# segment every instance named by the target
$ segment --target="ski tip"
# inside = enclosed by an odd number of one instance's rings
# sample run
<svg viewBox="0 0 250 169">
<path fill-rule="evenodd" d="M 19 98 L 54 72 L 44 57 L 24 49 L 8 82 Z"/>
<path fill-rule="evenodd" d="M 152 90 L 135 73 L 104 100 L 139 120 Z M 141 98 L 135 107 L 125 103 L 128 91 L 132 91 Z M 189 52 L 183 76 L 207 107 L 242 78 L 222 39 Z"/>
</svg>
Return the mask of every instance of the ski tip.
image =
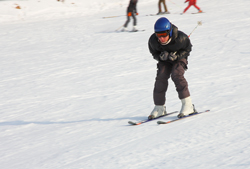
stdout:
<svg viewBox="0 0 250 169">
<path fill-rule="evenodd" d="M 135 125 L 135 123 L 131 121 L 128 121 L 129 124 L 134 125 Z"/>
<path fill-rule="evenodd" d="M 157 124 L 166 124 L 166 122 L 162 121 L 157 121 Z"/>
<path fill-rule="evenodd" d="M 133 121 L 128 121 L 129 124 L 134 125 L 138 125 L 142 123 L 131 122 Z"/>
</svg>

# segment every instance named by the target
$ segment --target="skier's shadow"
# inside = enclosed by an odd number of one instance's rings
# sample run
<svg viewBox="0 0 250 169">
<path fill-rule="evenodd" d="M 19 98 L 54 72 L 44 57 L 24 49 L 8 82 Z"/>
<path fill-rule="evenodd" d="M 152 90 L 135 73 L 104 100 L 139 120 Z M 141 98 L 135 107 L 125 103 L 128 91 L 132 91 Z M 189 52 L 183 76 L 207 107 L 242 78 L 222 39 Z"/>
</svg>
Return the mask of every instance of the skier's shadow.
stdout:
<svg viewBox="0 0 250 169">
<path fill-rule="evenodd" d="M 122 118 L 110 118 L 106 119 L 98 118 L 94 118 L 86 120 L 67 121 L 55 121 L 57 122 L 49 121 L 21 121 L 23 120 L 12 121 L 0 122 L 0 126 L 8 126 L 17 125 L 15 126 L 21 125 L 25 125 L 34 124 L 43 125 L 60 124 L 68 124 L 90 122 L 96 122 L 101 121 L 99 122 L 107 121 L 111 121 L 128 120 L 139 120 L 146 117 L 124 117 Z"/>
</svg>

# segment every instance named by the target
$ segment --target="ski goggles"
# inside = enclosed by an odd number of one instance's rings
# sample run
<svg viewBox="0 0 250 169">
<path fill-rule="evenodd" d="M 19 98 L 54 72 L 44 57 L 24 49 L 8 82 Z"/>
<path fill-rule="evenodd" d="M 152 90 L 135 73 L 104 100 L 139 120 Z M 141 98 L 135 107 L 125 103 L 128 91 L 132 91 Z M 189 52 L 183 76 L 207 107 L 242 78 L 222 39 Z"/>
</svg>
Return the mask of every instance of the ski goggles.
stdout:
<svg viewBox="0 0 250 169">
<path fill-rule="evenodd" d="M 165 33 L 155 33 L 158 38 L 162 37 L 166 37 L 170 34 L 167 32 L 163 32 Z"/>
</svg>

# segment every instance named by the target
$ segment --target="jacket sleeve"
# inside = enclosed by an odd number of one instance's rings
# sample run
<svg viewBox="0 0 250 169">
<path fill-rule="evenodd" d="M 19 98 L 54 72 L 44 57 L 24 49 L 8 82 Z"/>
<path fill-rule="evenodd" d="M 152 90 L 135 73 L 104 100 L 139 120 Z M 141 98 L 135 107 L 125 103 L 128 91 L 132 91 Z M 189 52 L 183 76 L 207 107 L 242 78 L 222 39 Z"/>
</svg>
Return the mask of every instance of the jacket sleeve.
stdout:
<svg viewBox="0 0 250 169">
<path fill-rule="evenodd" d="M 137 13 L 137 7 L 136 9 L 137 1 L 138 0 L 130 0 L 129 7 L 128 5 L 127 12 L 133 12 Z"/>
<path fill-rule="evenodd" d="M 160 57 L 159 56 L 161 52 L 155 49 L 155 45 L 154 47 L 153 43 L 154 45 L 153 40 L 152 36 L 151 36 L 148 42 L 148 47 L 150 52 L 155 60 L 160 61 Z"/>
<path fill-rule="evenodd" d="M 177 51 L 177 53 L 179 57 L 178 56 L 179 60 L 180 60 L 184 58 L 188 59 L 186 58 L 189 56 L 192 49 L 192 45 L 190 41 L 190 40 L 187 35 L 183 33 L 180 39 L 182 45 L 181 49 Z"/>
<path fill-rule="evenodd" d="M 134 0 L 134 12 L 137 13 L 137 0 Z"/>
</svg>

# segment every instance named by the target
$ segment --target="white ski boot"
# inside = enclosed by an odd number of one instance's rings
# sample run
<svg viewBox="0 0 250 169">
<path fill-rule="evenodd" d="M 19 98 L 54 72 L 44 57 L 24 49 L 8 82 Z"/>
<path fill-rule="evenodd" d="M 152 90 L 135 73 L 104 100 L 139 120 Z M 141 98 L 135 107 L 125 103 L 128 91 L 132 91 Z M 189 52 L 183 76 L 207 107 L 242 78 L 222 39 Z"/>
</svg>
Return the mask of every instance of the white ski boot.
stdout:
<svg viewBox="0 0 250 169">
<path fill-rule="evenodd" d="M 169 11 L 165 11 L 164 14 L 170 14 L 170 12 Z"/>
<path fill-rule="evenodd" d="M 136 26 L 133 26 L 132 32 L 137 32 L 138 30 Z"/>
<path fill-rule="evenodd" d="M 159 12 L 155 15 L 160 15 L 165 14 L 163 12 Z"/>
<path fill-rule="evenodd" d="M 163 115 L 167 114 L 166 109 L 166 108 L 163 104 L 162 106 L 160 105 L 157 106 L 157 104 L 149 116 L 148 119 L 153 119 Z"/>
<path fill-rule="evenodd" d="M 128 31 L 127 27 L 123 27 L 121 31 L 124 32 L 128 32 Z"/>
<path fill-rule="evenodd" d="M 182 108 L 181 108 L 180 112 L 177 117 L 179 118 L 192 114 L 197 112 L 195 109 L 193 103 L 192 105 L 192 101 L 190 95 L 189 97 L 182 99 L 181 100 L 182 104 Z"/>
</svg>

